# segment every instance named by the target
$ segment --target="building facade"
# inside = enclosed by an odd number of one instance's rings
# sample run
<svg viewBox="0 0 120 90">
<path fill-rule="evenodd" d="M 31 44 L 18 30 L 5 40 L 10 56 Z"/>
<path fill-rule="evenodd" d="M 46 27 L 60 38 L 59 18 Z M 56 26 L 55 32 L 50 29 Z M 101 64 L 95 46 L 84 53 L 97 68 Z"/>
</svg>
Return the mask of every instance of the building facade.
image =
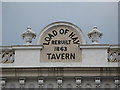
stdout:
<svg viewBox="0 0 120 90">
<path fill-rule="evenodd" d="M 0 77 L 1 75 L 0 82 L 0 88 L 54 88 L 70 88 L 68 89 L 77 88 L 115 88 L 119 89 L 120 85 L 120 69 L 119 65 L 120 59 L 120 50 L 119 45 L 99 44 L 99 40 L 102 36 L 103 34 L 96 28 L 98 27 L 94 27 L 93 30 L 88 33 L 88 37 L 93 40 L 91 44 L 87 44 L 86 41 L 85 37 L 81 29 L 77 26 L 71 23 L 67 22 L 55 22 L 45 27 L 40 33 L 37 38 L 38 38 L 36 45 L 32 45 L 32 39 L 36 37 L 36 33 L 32 31 L 30 27 L 27 28 L 27 31 L 23 32 L 22 36 L 25 40 L 26 44 L 22 45 L 2 46 L 0 48 Z"/>
</svg>

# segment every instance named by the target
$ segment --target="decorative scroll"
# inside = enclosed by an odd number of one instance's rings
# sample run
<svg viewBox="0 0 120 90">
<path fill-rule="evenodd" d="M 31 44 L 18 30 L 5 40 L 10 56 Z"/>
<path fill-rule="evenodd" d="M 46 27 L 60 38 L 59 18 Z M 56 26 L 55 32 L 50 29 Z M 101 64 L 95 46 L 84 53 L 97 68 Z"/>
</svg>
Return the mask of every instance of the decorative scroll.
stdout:
<svg viewBox="0 0 120 90">
<path fill-rule="evenodd" d="M 118 49 L 116 50 L 110 50 L 108 53 L 108 62 L 120 62 L 120 50 Z"/>
<path fill-rule="evenodd" d="M 0 63 L 13 63 L 14 61 L 14 55 L 15 55 L 14 51 L 4 51 L 0 52 Z"/>
</svg>

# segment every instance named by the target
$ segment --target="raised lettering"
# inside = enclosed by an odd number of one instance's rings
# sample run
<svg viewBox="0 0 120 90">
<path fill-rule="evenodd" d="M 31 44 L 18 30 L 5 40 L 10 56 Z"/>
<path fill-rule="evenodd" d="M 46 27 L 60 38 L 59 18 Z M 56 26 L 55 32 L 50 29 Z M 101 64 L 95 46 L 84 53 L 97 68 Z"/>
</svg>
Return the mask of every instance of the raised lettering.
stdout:
<svg viewBox="0 0 120 90">
<path fill-rule="evenodd" d="M 50 59 L 50 57 L 51 53 L 47 53 L 48 59 Z"/>
<path fill-rule="evenodd" d="M 73 38 L 75 35 L 73 32 L 68 36 L 71 38 Z"/>
<path fill-rule="evenodd" d="M 48 59 L 54 60 L 58 59 L 59 60 L 63 59 L 62 60 L 66 59 L 67 60 L 71 59 L 75 59 L 75 53 L 56 53 L 50 54 L 52 53 L 47 53 Z"/>
<path fill-rule="evenodd" d="M 54 35 L 55 37 L 57 35 L 57 31 L 55 30 L 52 31 L 52 32 Z"/>
<path fill-rule="evenodd" d="M 60 34 L 64 34 L 64 29 L 60 29 L 59 32 Z"/>
<path fill-rule="evenodd" d="M 56 58 L 55 54 L 52 54 L 51 59 L 56 59 Z"/>
</svg>

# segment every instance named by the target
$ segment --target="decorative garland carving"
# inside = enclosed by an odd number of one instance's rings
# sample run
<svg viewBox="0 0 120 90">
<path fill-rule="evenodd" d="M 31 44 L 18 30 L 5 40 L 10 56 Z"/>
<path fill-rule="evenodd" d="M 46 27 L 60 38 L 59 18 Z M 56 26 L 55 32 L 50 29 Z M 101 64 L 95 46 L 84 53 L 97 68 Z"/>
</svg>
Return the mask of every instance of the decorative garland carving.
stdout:
<svg viewBox="0 0 120 90">
<path fill-rule="evenodd" d="M 109 50 L 108 55 L 108 62 L 120 62 L 120 50 L 118 49 L 114 50 Z"/>
<path fill-rule="evenodd" d="M 13 51 L 4 51 L 0 52 L 0 63 L 13 63 L 14 62 L 14 58 L 15 52 Z"/>
</svg>

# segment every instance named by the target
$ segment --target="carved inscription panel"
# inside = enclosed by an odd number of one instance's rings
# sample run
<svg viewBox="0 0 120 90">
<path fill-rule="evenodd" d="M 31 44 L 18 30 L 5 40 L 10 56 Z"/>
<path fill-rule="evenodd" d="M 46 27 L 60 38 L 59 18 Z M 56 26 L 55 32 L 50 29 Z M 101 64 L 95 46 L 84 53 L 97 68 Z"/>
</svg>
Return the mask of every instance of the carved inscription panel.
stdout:
<svg viewBox="0 0 120 90">
<path fill-rule="evenodd" d="M 49 30 L 47 30 L 42 34 L 40 42 L 44 47 L 44 48 L 45 49 L 41 50 L 40 59 L 41 62 L 80 62 L 81 60 L 81 51 L 79 47 L 78 46 L 82 43 L 81 40 L 82 42 L 81 38 L 82 39 L 79 32 L 72 27 L 64 25 L 57 25 L 59 26 L 54 26 L 50 28 L 47 29 Z"/>
</svg>

